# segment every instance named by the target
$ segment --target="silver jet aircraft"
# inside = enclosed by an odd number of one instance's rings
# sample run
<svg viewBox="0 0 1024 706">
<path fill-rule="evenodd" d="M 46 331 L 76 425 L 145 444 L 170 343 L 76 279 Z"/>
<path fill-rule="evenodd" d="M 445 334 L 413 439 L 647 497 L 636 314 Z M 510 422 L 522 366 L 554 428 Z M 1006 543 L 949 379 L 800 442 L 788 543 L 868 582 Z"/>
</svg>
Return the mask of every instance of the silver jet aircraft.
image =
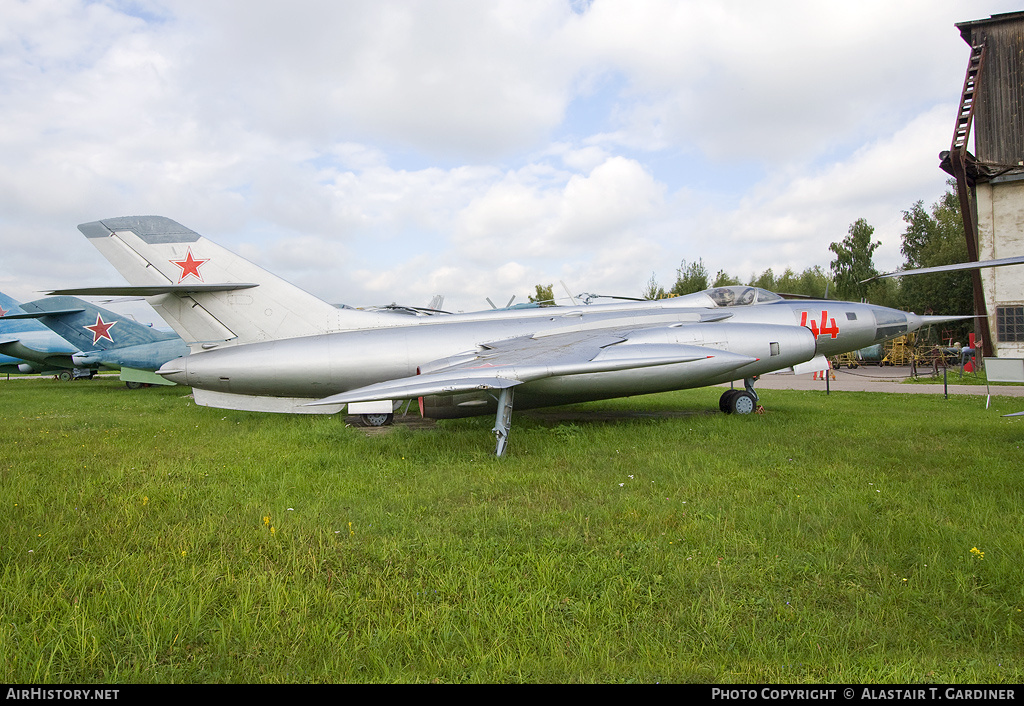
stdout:
<svg viewBox="0 0 1024 706">
<path fill-rule="evenodd" d="M 348 412 L 384 424 L 403 400 L 417 400 L 425 418 L 448 418 L 495 414 L 496 455 L 505 452 L 513 408 L 530 408 L 707 386 L 743 379 L 745 388 L 724 391 L 719 408 L 728 413 L 749 413 L 757 407 L 756 380 L 762 374 L 791 368 L 810 371 L 827 368 L 824 358 L 888 340 L 945 318 L 922 316 L 868 304 L 831 301 L 791 301 L 754 287 L 722 287 L 672 299 L 415 317 L 388 311 L 367 311 L 335 307 L 278 278 L 168 218 L 147 216 L 116 218 L 79 225 L 79 229 L 130 282 L 130 287 L 62 290 L 57 294 L 142 295 L 191 347 L 190 355 L 167 362 L 158 372 L 169 380 L 193 387 L 197 404 L 231 409 L 300 413 L 337 413 L 347 405 Z"/>
</svg>

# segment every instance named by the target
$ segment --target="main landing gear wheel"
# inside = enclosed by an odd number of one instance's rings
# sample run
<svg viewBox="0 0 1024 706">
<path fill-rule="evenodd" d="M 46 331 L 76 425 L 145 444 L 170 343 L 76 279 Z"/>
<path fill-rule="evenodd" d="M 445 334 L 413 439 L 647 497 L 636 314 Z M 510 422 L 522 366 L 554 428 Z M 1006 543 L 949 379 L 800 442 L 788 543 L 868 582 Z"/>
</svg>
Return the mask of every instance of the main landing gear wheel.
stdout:
<svg viewBox="0 0 1024 706">
<path fill-rule="evenodd" d="M 741 391 L 737 390 L 731 389 L 726 391 L 721 395 L 719 403 L 720 411 L 727 414 L 730 413 L 732 398 Z"/>
<path fill-rule="evenodd" d="M 393 423 L 393 413 L 382 413 L 378 414 L 365 414 L 361 415 L 361 422 L 364 427 L 377 427 L 389 425 Z"/>
<path fill-rule="evenodd" d="M 721 411 L 727 414 L 749 414 L 756 410 L 757 405 L 757 401 L 752 394 L 744 390 L 737 390 L 733 389 L 727 391 L 721 396 L 719 404 Z"/>
</svg>

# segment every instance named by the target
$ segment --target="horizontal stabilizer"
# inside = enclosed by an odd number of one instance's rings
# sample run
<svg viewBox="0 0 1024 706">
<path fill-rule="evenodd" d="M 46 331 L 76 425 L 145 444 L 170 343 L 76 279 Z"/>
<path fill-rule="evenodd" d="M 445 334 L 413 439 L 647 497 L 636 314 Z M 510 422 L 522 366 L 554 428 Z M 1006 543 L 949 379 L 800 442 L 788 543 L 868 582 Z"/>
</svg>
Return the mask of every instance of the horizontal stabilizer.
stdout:
<svg viewBox="0 0 1024 706">
<path fill-rule="evenodd" d="M 260 285 L 251 283 L 227 283 L 225 284 L 197 284 L 142 286 L 115 286 L 80 288 L 55 290 L 46 292 L 51 295 L 108 296 L 155 296 L 165 294 L 174 294 L 185 295 L 193 293 L 225 292 L 244 289 L 250 289 Z"/>
<path fill-rule="evenodd" d="M 58 310 L 33 312 L 17 314 L 11 314 L 0 317 L 0 319 L 36 319 L 48 316 L 55 316 L 75 314 L 84 312 L 84 308 L 71 308 Z"/>
</svg>

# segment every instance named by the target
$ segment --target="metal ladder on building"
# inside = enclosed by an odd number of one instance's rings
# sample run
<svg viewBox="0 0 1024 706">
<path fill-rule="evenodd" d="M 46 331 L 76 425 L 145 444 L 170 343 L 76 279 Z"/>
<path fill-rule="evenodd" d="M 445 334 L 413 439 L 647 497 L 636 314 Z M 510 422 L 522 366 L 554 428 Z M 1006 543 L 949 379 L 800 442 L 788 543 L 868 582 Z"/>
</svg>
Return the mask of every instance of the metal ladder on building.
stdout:
<svg viewBox="0 0 1024 706">
<path fill-rule="evenodd" d="M 967 146 L 974 115 L 985 54 L 986 45 L 983 40 L 980 44 L 972 46 L 949 156 L 951 169 L 956 179 L 958 199 L 960 204 L 969 261 L 975 262 L 979 260 L 978 247 L 976 237 L 976 226 L 973 215 L 966 170 Z M 991 355 L 991 339 L 980 273 L 974 269 L 971 273 L 972 288 L 975 305 L 975 314 L 979 316 L 978 325 L 983 338 L 985 355 Z"/>
<path fill-rule="evenodd" d="M 961 152 L 966 149 L 974 114 L 975 98 L 985 54 L 985 43 L 972 47 L 960 103 L 960 108 L 957 118 L 953 139 L 950 150 L 951 154 L 955 152 Z"/>
</svg>

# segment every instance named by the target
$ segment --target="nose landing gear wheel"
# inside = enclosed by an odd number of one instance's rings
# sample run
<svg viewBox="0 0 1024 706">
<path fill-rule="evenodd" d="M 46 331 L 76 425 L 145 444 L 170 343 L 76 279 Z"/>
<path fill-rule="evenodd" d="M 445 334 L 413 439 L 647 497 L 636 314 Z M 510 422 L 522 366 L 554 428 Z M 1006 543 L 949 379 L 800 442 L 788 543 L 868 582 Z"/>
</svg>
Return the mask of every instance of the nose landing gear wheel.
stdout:
<svg viewBox="0 0 1024 706">
<path fill-rule="evenodd" d="M 377 427 L 389 425 L 393 423 L 393 413 L 382 413 L 380 414 L 367 414 L 361 415 L 361 422 L 364 427 Z"/>
<path fill-rule="evenodd" d="M 757 402 L 753 395 L 743 390 L 728 390 L 720 397 L 720 410 L 728 414 L 749 414 L 756 410 Z"/>
</svg>

